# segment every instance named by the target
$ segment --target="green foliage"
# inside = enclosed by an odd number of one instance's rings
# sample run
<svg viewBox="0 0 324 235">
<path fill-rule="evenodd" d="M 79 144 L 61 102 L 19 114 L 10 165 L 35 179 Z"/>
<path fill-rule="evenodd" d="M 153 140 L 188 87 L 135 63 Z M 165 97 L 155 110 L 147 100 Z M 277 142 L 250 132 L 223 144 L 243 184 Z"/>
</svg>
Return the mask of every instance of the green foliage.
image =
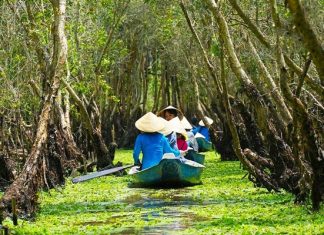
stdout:
<svg viewBox="0 0 324 235">
<path fill-rule="evenodd" d="M 278 193 L 269 193 L 264 189 L 254 188 L 247 178 L 241 179 L 245 173 L 239 166 L 239 162 L 221 162 L 218 156 L 216 158 L 213 152 L 208 152 L 206 158 L 206 168 L 202 178 L 203 184 L 198 186 L 175 189 L 154 189 L 132 188 L 128 187 L 129 180 L 127 176 L 120 177 L 110 176 L 99 178 L 86 182 L 74 185 L 68 180 L 65 188 L 40 193 L 41 208 L 34 222 L 20 220 L 18 226 L 14 227 L 10 221 L 6 220 L 5 224 L 9 226 L 14 234 L 107 234 L 115 233 L 130 234 L 153 233 L 192 234 L 318 234 L 324 233 L 324 210 L 314 214 L 310 213 L 305 206 L 297 206 L 293 204 L 293 197 L 289 194 L 284 192 Z M 132 164 L 132 151 L 120 150 L 116 154 L 116 161 L 121 161 L 126 164 Z"/>
<path fill-rule="evenodd" d="M 219 42 L 215 39 L 214 39 L 212 44 L 211 47 L 211 52 L 213 56 L 218 57 L 220 56 L 220 47 Z"/>
</svg>

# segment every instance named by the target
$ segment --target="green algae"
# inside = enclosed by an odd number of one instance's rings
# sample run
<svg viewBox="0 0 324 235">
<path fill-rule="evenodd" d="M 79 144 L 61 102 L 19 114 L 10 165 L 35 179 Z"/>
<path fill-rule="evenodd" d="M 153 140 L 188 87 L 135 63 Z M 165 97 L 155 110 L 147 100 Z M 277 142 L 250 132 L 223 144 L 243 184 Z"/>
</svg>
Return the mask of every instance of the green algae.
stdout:
<svg viewBox="0 0 324 235">
<path fill-rule="evenodd" d="M 40 193 L 40 208 L 35 221 L 19 220 L 19 225 L 15 227 L 8 218 L 5 222 L 13 234 L 153 234 L 304 234 L 324 234 L 324 209 L 317 213 L 310 213 L 307 206 L 298 206 L 293 203 L 294 197 L 290 194 L 285 192 L 277 193 L 270 193 L 261 188 L 254 188 L 252 183 L 243 177 L 245 173 L 240 167 L 239 162 L 223 162 L 212 152 L 207 152 L 206 157 L 206 167 L 202 176 L 203 184 L 191 187 L 172 189 L 129 188 L 130 180 L 127 176 L 120 177 L 108 176 L 77 184 L 73 184 L 68 180 L 66 186 L 62 188 Z M 132 164 L 132 155 L 130 150 L 118 150 L 116 154 L 116 160 L 128 164 Z"/>
</svg>

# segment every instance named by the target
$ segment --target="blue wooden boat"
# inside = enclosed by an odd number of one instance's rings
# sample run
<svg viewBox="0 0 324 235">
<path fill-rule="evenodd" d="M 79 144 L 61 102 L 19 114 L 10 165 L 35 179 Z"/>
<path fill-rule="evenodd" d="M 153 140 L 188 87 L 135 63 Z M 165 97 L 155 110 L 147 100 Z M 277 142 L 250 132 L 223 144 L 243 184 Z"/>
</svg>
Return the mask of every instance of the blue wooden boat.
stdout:
<svg viewBox="0 0 324 235">
<path fill-rule="evenodd" d="M 198 153 L 193 150 L 189 150 L 187 154 L 185 156 L 186 159 L 191 160 L 203 165 L 205 160 L 205 155 Z"/>
<path fill-rule="evenodd" d="M 201 138 L 200 137 L 196 138 L 196 140 L 198 144 L 199 152 L 204 152 L 211 151 L 213 147 L 211 142 L 207 141 L 205 138 Z"/>
<path fill-rule="evenodd" d="M 160 186 L 165 187 L 182 186 L 200 184 L 201 182 L 201 174 L 204 168 L 204 166 L 196 162 L 182 158 L 167 156 L 162 159 L 159 164 L 149 168 L 139 171 L 139 167 L 132 167 L 129 173 L 131 177 L 133 183 L 138 184 L 142 186 Z"/>
</svg>

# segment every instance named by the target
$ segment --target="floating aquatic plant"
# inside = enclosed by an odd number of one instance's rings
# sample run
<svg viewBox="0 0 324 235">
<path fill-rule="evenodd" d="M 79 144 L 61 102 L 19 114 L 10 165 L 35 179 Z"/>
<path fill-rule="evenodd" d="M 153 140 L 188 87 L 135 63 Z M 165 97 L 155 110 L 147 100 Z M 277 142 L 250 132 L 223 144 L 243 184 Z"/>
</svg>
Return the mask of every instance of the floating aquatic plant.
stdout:
<svg viewBox="0 0 324 235">
<path fill-rule="evenodd" d="M 245 173 L 240 167 L 239 162 L 223 162 L 212 152 L 207 152 L 206 157 L 206 166 L 202 178 L 203 184 L 192 187 L 173 189 L 155 189 L 133 188 L 129 187 L 130 179 L 126 176 L 119 177 L 113 176 L 108 176 L 77 184 L 72 184 L 68 179 L 65 188 L 54 189 L 49 192 L 40 192 L 40 209 L 34 221 L 19 220 L 19 226 L 14 226 L 8 218 L 4 224 L 8 226 L 13 234 L 137 234 L 146 233 L 187 234 L 292 234 L 324 234 L 324 209 L 317 213 L 309 213 L 306 206 L 294 205 L 292 195 L 285 192 L 273 193 L 261 188 L 254 188 L 252 183 L 244 177 Z M 118 150 L 116 154 L 116 160 L 128 164 L 132 164 L 132 155 L 130 150 Z"/>
</svg>

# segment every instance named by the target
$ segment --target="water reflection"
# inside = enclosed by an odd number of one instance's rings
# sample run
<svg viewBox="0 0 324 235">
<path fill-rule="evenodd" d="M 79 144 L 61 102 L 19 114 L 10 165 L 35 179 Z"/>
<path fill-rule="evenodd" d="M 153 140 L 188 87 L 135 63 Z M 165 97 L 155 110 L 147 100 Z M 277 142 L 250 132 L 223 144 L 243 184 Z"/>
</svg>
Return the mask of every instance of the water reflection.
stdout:
<svg viewBox="0 0 324 235">
<path fill-rule="evenodd" d="M 113 231 L 113 234 L 169 234 L 173 231 L 180 231 L 190 227 L 195 223 L 201 221 L 210 220 L 206 217 L 198 216 L 194 213 L 189 211 L 192 205 L 203 204 L 190 195 L 190 188 L 183 188 L 181 189 L 173 189 L 165 190 L 161 189 L 157 190 L 139 189 L 135 194 L 127 196 L 123 201 L 124 202 L 138 208 L 149 209 L 151 210 L 144 212 L 141 216 L 142 220 L 147 222 L 152 221 L 156 221 L 156 225 L 152 226 L 145 226 L 136 231 L 135 227 L 133 228 L 129 227 L 119 231 Z M 131 231 L 135 233 L 127 233 Z"/>
</svg>

